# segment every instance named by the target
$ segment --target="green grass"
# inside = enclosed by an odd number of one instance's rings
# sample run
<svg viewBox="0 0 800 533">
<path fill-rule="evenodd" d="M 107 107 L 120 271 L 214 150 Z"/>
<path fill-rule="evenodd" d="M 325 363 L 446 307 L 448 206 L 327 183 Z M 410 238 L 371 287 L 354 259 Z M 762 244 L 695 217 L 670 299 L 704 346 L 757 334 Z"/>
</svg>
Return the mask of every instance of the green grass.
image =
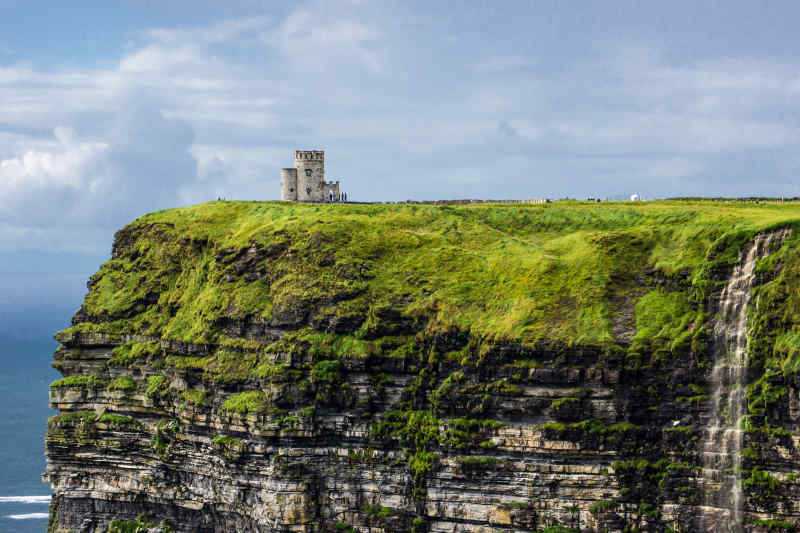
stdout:
<svg viewBox="0 0 800 533">
<path fill-rule="evenodd" d="M 553 421 L 548 422 L 541 426 L 546 438 L 574 440 L 581 440 L 598 444 L 612 444 L 623 440 L 627 437 L 635 436 L 643 427 L 629 423 L 608 424 L 605 420 L 592 418 L 569 424 Z"/>
<path fill-rule="evenodd" d="M 334 360 L 324 360 L 317 363 L 311 370 L 311 377 L 315 382 L 332 384 L 340 381 L 342 377 L 341 372 L 341 362 Z"/>
<path fill-rule="evenodd" d="M 55 381 L 51 385 L 52 388 L 64 388 L 68 387 L 73 388 L 77 388 L 94 389 L 101 388 L 105 383 L 95 375 L 71 375 L 73 376 L 68 376 Z"/>
<path fill-rule="evenodd" d="M 48 419 L 48 426 L 68 427 L 72 427 L 80 425 L 93 425 L 97 417 L 93 411 L 76 411 L 72 412 L 62 413 Z"/>
<path fill-rule="evenodd" d="M 386 518 L 391 516 L 395 513 L 391 508 L 385 507 L 378 504 L 371 504 L 362 506 L 361 511 L 369 517 L 372 518 Z"/>
<path fill-rule="evenodd" d="M 206 406 L 207 404 L 206 391 L 190 389 L 182 393 L 180 397 L 184 400 L 189 404 L 200 406 Z"/>
<path fill-rule="evenodd" d="M 225 435 L 217 435 L 211 440 L 215 444 L 233 444 L 239 446 L 242 444 L 240 440 L 234 437 Z"/>
<path fill-rule="evenodd" d="M 458 456 L 460 457 L 455 457 L 455 461 L 460 464 L 464 465 L 473 466 L 478 466 L 489 467 L 498 465 L 503 463 L 503 460 L 499 459 L 495 457 L 479 456 Z"/>
<path fill-rule="evenodd" d="M 265 394 L 261 391 L 247 391 L 241 393 L 235 394 L 226 399 L 223 403 L 222 410 L 233 412 L 243 415 L 249 413 L 258 414 L 266 411 L 269 405 Z"/>
<path fill-rule="evenodd" d="M 120 346 L 116 347 L 112 350 L 112 357 L 108 363 L 113 366 L 129 366 L 136 361 L 157 356 L 161 354 L 161 347 L 159 342 L 148 342 L 144 343 L 136 342 L 128 342 Z"/>
<path fill-rule="evenodd" d="M 652 268 L 663 277 L 686 275 L 697 291 L 708 290 L 710 266 L 736 262 L 740 245 L 758 231 L 800 220 L 800 208 L 793 204 L 772 204 L 669 201 L 637 204 L 561 202 L 547 205 L 494 205 L 456 206 L 382 205 L 321 206 L 259 202 L 214 202 L 154 213 L 136 220 L 120 233 L 126 252 L 104 264 L 92 280 L 85 307 L 91 315 L 109 319 L 98 325 L 79 324 L 74 331 L 135 329 L 142 333 L 186 341 L 224 341 L 224 335 L 213 326 L 220 317 L 269 319 L 289 309 L 313 310 L 321 316 L 356 317 L 359 328 L 350 335 L 350 347 L 332 346 L 333 351 L 363 352 L 356 341 L 360 336 L 369 337 L 390 311 L 411 321 L 424 316 L 429 334 L 457 328 L 479 338 L 513 340 L 530 345 L 545 340 L 568 344 L 606 345 L 615 343 L 609 296 L 628 290 L 627 284 L 636 274 Z M 683 296 L 660 293 L 648 296 L 637 307 L 637 321 L 669 345 L 686 330 L 691 313 Z M 235 252 L 253 245 L 277 251 L 269 257 L 269 282 L 235 275 Z"/>
<path fill-rule="evenodd" d="M 134 391 L 137 387 L 136 382 L 131 378 L 127 376 L 122 376 L 117 378 L 108 385 L 107 390 L 112 391 Z"/>
<path fill-rule="evenodd" d="M 647 293 L 639 299 L 634 308 L 637 330 L 629 351 L 629 355 L 652 354 L 656 358 L 677 352 L 684 348 L 688 348 L 693 331 L 690 327 L 696 323 L 702 323 L 703 317 L 702 311 L 692 309 L 688 296 L 682 292 L 666 292 L 662 290 L 656 290 Z"/>
<path fill-rule="evenodd" d="M 270 380 L 274 380 L 280 378 L 285 375 L 289 366 L 287 362 L 277 363 L 269 361 L 264 361 L 255 368 L 250 374 L 259 378 L 265 378 Z"/>
<path fill-rule="evenodd" d="M 150 397 L 163 397 L 167 395 L 169 390 L 169 379 L 162 375 L 155 375 L 153 376 L 149 376 L 147 382 L 147 387 L 145 391 L 146 395 Z"/>
<path fill-rule="evenodd" d="M 234 437 L 227 435 L 217 435 L 212 439 L 212 443 L 222 450 L 225 455 L 229 457 L 233 457 L 236 454 L 245 450 L 246 446 L 242 441 Z"/>
<path fill-rule="evenodd" d="M 614 509 L 619 505 L 618 502 L 610 500 L 602 500 L 594 503 L 589 507 L 589 512 L 594 516 L 610 511 Z"/>
<path fill-rule="evenodd" d="M 153 522 L 149 522 L 146 516 L 141 515 L 135 520 L 128 520 L 116 519 L 111 522 L 108 527 L 107 533 L 140 533 L 156 529 L 165 533 L 171 533 L 175 530 L 165 520 L 158 524 Z"/>
<path fill-rule="evenodd" d="M 755 295 L 753 299 L 757 313 L 751 313 L 752 330 L 751 334 L 750 365 L 764 368 L 791 380 L 800 369 L 800 319 L 800 295 L 797 290 L 800 280 L 800 249 L 797 245 L 798 237 L 796 229 L 782 246 L 759 264 L 759 271 L 766 274 L 767 281 L 755 289 Z M 768 275 L 776 270 L 778 275 Z"/>
<path fill-rule="evenodd" d="M 552 409 L 557 409 L 561 407 L 573 403 L 577 403 L 581 401 L 577 398 L 571 397 L 564 397 L 558 399 L 551 402 L 550 407 Z"/>
<path fill-rule="evenodd" d="M 745 523 L 756 526 L 760 529 L 771 532 L 776 532 L 790 533 L 798 530 L 798 525 L 792 522 L 772 519 L 763 520 L 751 519 Z"/>
<path fill-rule="evenodd" d="M 166 359 L 166 364 L 179 370 L 197 370 L 202 371 L 203 377 L 224 383 L 244 382 L 252 375 L 259 375 L 258 369 L 261 368 L 259 354 L 251 352 L 245 352 L 221 348 L 209 356 L 201 357 L 169 355 Z"/>
<path fill-rule="evenodd" d="M 106 424 L 113 429 L 128 429 L 135 430 L 142 429 L 142 424 L 133 418 L 127 416 L 110 413 L 105 413 L 96 421 L 100 423 Z"/>
</svg>

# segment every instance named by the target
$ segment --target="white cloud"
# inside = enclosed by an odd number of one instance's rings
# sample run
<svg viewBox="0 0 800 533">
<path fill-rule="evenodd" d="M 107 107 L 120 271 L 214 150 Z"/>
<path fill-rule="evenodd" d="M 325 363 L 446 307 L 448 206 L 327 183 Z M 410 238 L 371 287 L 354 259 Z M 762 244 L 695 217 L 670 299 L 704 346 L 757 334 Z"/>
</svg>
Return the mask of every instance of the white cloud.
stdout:
<svg viewBox="0 0 800 533">
<path fill-rule="evenodd" d="M 289 14 L 274 31 L 264 35 L 265 44 L 277 44 L 292 64 L 300 64 L 305 68 L 321 69 L 331 66 L 340 66 L 354 60 L 362 66 L 375 73 L 382 71 L 383 67 L 380 56 L 376 49 L 381 34 L 374 25 L 368 25 L 355 18 L 346 18 L 339 14 L 337 9 L 325 9 L 318 5 L 314 8 L 300 8 Z"/>
<path fill-rule="evenodd" d="M 204 66 L 206 60 L 197 49 L 186 46 L 169 46 L 160 44 L 147 46 L 123 58 L 120 64 L 120 71 L 124 73 L 148 73 L 198 68 Z"/>
<path fill-rule="evenodd" d="M 179 200 L 178 188 L 196 177 L 196 162 L 188 151 L 192 143 L 191 130 L 183 123 L 165 118 L 158 112 L 147 108 L 134 106 L 131 110 L 121 113 L 106 134 L 104 142 L 80 140 L 69 127 L 56 127 L 53 134 L 58 143 L 49 151 L 28 151 L 18 157 L 0 160 L 0 223 L 6 224 L 7 234 L 12 235 L 15 227 L 21 229 L 92 225 L 120 224 L 147 211 L 176 204 Z"/>
<path fill-rule="evenodd" d="M 78 190 L 86 185 L 85 180 L 86 170 L 108 146 L 101 143 L 80 143 L 75 141 L 72 130 L 65 127 L 58 127 L 53 131 L 61 146 L 59 151 L 44 151 L 30 150 L 18 157 L 0 160 L 0 205 L 5 213 L 14 213 L 16 207 L 24 204 L 23 199 L 56 190 Z"/>
<path fill-rule="evenodd" d="M 145 30 L 144 34 L 149 41 L 170 46 L 182 46 L 189 42 L 199 46 L 206 46 L 235 41 L 239 43 L 247 43 L 252 45 L 257 40 L 263 38 L 264 32 L 274 24 L 274 17 L 266 14 L 259 14 L 239 18 L 223 20 L 206 26 L 191 28 L 154 28 Z"/>
</svg>

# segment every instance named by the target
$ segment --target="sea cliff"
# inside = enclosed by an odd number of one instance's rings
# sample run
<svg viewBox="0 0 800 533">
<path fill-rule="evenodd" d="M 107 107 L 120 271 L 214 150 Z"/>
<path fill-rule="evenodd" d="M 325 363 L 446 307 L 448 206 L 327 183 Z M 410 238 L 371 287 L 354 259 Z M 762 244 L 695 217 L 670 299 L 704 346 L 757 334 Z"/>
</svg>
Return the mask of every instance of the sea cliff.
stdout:
<svg viewBox="0 0 800 533">
<path fill-rule="evenodd" d="M 800 371 L 800 205 L 675 201 L 631 204 L 464 205 L 304 205 L 261 202 L 216 202 L 146 215 L 117 232 L 110 258 L 88 282 L 88 293 L 70 328 L 58 333 L 54 367 L 65 376 L 51 385 L 50 401 L 61 413 L 48 421 L 46 478 L 54 489 L 48 531 L 132 531 L 138 527 L 169 531 L 386 531 L 442 532 L 465 531 L 792 531 L 800 517 Z M 747 275 L 747 286 L 732 304 L 732 278 Z M 730 361 L 737 345 L 744 352 L 738 367 Z M 729 305 L 742 305 L 742 315 L 719 311 Z M 733 463 L 718 458 L 735 453 L 741 458 Z"/>
</svg>

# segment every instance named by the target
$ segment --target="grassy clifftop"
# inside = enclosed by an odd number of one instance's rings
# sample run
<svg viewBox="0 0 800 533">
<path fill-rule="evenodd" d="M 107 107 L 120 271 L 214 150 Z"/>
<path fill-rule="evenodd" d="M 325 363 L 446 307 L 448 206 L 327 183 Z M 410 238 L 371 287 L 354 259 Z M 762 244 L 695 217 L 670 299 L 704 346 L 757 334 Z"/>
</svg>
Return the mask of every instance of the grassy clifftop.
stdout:
<svg viewBox="0 0 800 533">
<path fill-rule="evenodd" d="M 800 205 L 698 202 L 602 203 L 559 202 L 546 205 L 497 205 L 449 206 L 409 205 L 321 205 L 220 201 L 148 214 L 118 232 L 112 257 L 90 280 L 90 292 L 70 332 L 136 333 L 183 341 L 226 345 L 245 342 L 225 329 L 232 321 L 300 331 L 316 345 L 354 354 L 374 349 L 374 338 L 399 337 L 392 347 L 401 347 L 409 335 L 467 334 L 470 338 L 527 345 L 581 345 L 609 349 L 622 346 L 630 353 L 668 351 L 698 340 L 709 317 L 704 313 L 705 303 L 745 243 L 757 232 L 781 226 L 796 226 L 800 220 Z M 794 244 L 799 233 L 795 230 L 774 261 L 800 265 Z"/>
</svg>

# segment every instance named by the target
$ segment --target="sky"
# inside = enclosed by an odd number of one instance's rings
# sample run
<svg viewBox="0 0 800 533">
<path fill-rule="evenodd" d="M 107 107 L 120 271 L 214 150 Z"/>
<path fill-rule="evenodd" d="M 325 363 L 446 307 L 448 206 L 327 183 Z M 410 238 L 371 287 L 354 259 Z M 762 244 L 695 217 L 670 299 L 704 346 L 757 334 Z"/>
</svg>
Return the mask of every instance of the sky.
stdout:
<svg viewBox="0 0 800 533">
<path fill-rule="evenodd" d="M 800 41 L 796 29 L 800 4 L 786 1 L 509 1 L 401 2 L 364 0 L 311 2 L 191 1 L 48 2 L 0 0 L 0 331 L 28 332 L 21 324 L 47 313 L 46 327 L 62 327 L 81 300 L 89 276 L 109 254 L 114 231 L 149 211 L 217 199 L 279 199 L 279 168 L 291 166 L 294 149 L 325 149 L 328 179 L 338 179 L 353 201 L 461 198 L 585 198 L 637 193 L 646 197 L 693 196 L 799 196 Z"/>
</svg>

